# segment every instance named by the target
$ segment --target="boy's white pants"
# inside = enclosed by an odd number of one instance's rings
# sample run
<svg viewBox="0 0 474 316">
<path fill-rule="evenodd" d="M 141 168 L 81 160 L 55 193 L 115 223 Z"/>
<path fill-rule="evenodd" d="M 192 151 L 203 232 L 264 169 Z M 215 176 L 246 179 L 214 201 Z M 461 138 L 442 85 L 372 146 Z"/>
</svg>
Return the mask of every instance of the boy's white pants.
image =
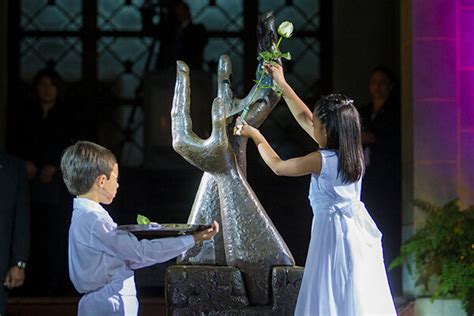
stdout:
<svg viewBox="0 0 474 316">
<path fill-rule="evenodd" d="M 99 290 L 85 294 L 79 302 L 78 311 L 78 316 L 101 316 L 103 315 L 138 316 L 138 301 L 136 296 L 136 292 L 134 280 L 134 276 L 124 281 L 121 285 L 122 289 L 118 290 L 116 284 L 108 284 Z"/>
</svg>

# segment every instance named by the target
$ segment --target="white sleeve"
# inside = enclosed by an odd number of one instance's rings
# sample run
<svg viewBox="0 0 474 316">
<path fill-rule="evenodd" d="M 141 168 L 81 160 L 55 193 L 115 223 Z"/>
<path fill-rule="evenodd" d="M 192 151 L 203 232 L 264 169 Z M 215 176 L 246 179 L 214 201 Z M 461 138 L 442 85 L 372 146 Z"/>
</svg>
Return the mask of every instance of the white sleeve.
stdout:
<svg viewBox="0 0 474 316">
<path fill-rule="evenodd" d="M 120 258 L 127 261 L 132 269 L 136 269 L 167 261 L 179 255 L 185 251 L 193 247 L 195 244 L 193 236 L 185 236 L 164 238 L 148 240 L 144 239 L 139 241 L 135 236 L 125 231 L 117 230 L 116 225 L 100 220 L 94 222 L 91 230 L 90 243 L 92 247 L 109 255 Z"/>
</svg>

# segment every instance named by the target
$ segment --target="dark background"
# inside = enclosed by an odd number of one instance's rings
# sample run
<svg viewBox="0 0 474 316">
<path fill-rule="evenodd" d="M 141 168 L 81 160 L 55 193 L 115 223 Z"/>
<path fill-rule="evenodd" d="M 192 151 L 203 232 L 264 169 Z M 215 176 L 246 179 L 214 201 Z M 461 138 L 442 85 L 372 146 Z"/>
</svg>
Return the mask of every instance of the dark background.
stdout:
<svg viewBox="0 0 474 316">
<path fill-rule="evenodd" d="M 36 71 L 50 66 L 58 71 L 66 82 L 66 106 L 76 131 L 75 138 L 92 140 L 111 148 L 120 160 L 121 169 L 119 195 L 109 209 L 112 216 L 119 224 L 133 223 L 138 212 L 158 222 L 186 222 L 202 173 L 174 154 L 170 147 L 162 146 L 157 154 L 162 156 L 160 165 L 150 166 L 146 160 L 146 133 L 154 130 L 146 126 L 146 96 L 140 93 L 147 70 L 153 71 L 162 33 L 142 28 L 139 9 L 143 1 L 103 1 L 99 0 L 69 1 L 11 1 L 4 2 L 1 9 L 8 25 L 0 31 L 9 43 L 3 53 L 5 64 L 2 93 L 7 98 L 0 111 L 2 144 L 9 151 L 14 151 L 17 141 L 14 130 L 17 122 L 22 119 L 23 106 L 31 97 L 31 81 Z M 370 71 L 375 65 L 384 64 L 399 74 L 399 1 L 278 1 L 237 0 L 233 1 L 189 1 L 194 22 L 206 26 L 208 43 L 204 52 L 203 70 L 212 76 L 215 72 L 218 55 L 230 54 L 234 67 L 233 86 L 237 95 L 244 96 L 252 85 L 256 66 L 256 22 L 260 12 L 274 10 L 277 24 L 290 19 L 296 26 L 295 36 L 284 43 L 283 48 L 291 52 L 293 60 L 285 64 L 288 80 L 311 107 L 321 94 L 336 92 L 347 94 L 361 104 L 368 101 L 368 79 Z M 304 266 L 312 216 L 308 201 L 309 177 L 291 178 L 276 177 L 260 160 L 251 143 L 248 148 L 248 180 L 292 252 L 298 265 Z M 282 158 L 304 154 L 314 149 L 309 138 L 298 130 L 284 104 L 279 104 L 261 128 Z M 60 240 L 66 240 L 65 229 L 70 218 L 71 199 L 64 190 L 62 197 L 63 217 L 52 219 L 59 226 L 57 238 L 48 242 L 64 247 Z M 69 284 L 51 290 L 50 295 L 75 295 Z M 160 285 L 160 279 L 154 284 L 138 274 L 137 284 L 147 288 Z M 26 284 L 31 290 L 18 295 L 40 295 L 33 284 Z M 158 45 L 151 45 L 155 37 Z"/>
</svg>

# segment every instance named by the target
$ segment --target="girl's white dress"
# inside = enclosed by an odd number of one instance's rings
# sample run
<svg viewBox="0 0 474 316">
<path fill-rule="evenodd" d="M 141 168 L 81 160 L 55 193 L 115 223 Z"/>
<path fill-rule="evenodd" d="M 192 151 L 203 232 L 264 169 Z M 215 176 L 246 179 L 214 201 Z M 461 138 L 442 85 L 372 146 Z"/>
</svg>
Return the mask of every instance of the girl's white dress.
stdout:
<svg viewBox="0 0 474 316">
<path fill-rule="evenodd" d="M 396 315 L 395 309 L 388 282 L 383 259 L 383 252 L 381 242 L 381 233 L 367 211 L 364 204 L 360 201 L 361 181 L 348 184 L 343 183 L 338 177 L 338 157 L 335 151 L 321 150 L 322 162 L 322 168 L 319 175 L 313 174 L 311 178 L 309 197 L 313 212 L 311 239 L 302 282 L 294 315 L 323 316 Z"/>
</svg>

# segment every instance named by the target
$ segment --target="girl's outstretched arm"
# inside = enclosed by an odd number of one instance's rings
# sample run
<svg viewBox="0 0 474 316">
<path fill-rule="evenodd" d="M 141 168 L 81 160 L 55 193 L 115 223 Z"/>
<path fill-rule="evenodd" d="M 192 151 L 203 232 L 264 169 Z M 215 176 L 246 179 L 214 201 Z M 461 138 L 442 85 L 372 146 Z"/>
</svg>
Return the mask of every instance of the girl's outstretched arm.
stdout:
<svg viewBox="0 0 474 316">
<path fill-rule="evenodd" d="M 319 174 L 321 170 L 322 162 L 321 156 L 319 151 L 314 152 L 307 155 L 286 160 L 282 160 L 269 144 L 265 138 L 260 132 L 259 130 L 245 123 L 240 132 L 240 135 L 248 137 L 252 139 L 256 145 L 261 156 L 264 161 L 272 170 L 276 175 L 285 176 L 301 176 L 313 173 Z"/>
<path fill-rule="evenodd" d="M 299 97 L 296 93 L 286 81 L 284 75 L 282 66 L 277 63 L 266 63 L 264 66 L 268 73 L 271 77 L 276 85 L 281 89 L 283 98 L 284 98 L 292 114 L 301 127 L 315 140 L 313 128 L 313 118 L 311 110 L 308 107 Z"/>
</svg>

